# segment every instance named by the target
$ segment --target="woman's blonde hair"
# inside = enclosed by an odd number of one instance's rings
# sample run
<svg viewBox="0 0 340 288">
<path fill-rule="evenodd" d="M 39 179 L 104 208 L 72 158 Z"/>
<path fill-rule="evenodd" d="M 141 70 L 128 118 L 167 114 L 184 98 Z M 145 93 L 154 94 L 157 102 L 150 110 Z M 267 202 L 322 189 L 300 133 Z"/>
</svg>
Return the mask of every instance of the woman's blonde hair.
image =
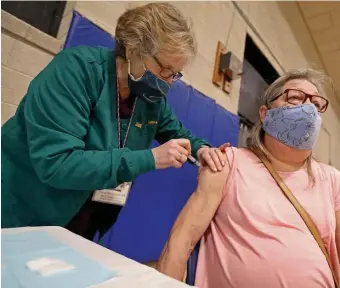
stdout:
<svg viewBox="0 0 340 288">
<path fill-rule="evenodd" d="M 301 69 L 290 70 L 280 77 L 269 86 L 261 99 L 261 104 L 269 107 L 272 99 L 282 92 L 283 86 L 289 81 L 297 79 L 306 80 L 312 83 L 317 89 L 320 95 L 326 97 L 329 88 L 331 88 L 332 84 L 331 80 L 324 72 L 312 69 L 307 68 Z M 269 160 L 268 156 L 268 152 L 263 143 L 263 139 L 265 133 L 263 129 L 263 124 L 260 119 L 254 126 L 252 130 L 250 141 L 248 143 L 248 148 L 255 151 L 261 155 Z M 306 159 L 307 163 L 307 170 L 309 177 L 313 185 L 315 182 L 315 178 L 312 171 L 312 154 Z"/>
<path fill-rule="evenodd" d="M 197 51 L 197 46 L 190 19 L 184 17 L 178 9 L 171 4 L 163 3 L 151 3 L 128 10 L 119 17 L 116 28 L 115 35 L 119 43 L 123 46 L 137 52 L 142 57 L 148 57 L 156 55 L 161 49 L 175 56 L 179 56 L 184 57 L 188 60 L 196 55 Z"/>
</svg>

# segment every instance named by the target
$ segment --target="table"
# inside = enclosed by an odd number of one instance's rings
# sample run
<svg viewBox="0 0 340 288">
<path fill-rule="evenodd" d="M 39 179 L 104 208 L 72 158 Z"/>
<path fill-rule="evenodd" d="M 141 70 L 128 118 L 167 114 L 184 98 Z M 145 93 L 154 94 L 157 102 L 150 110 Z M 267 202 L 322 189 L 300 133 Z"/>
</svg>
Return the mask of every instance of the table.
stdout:
<svg viewBox="0 0 340 288">
<path fill-rule="evenodd" d="M 94 260 L 101 263 L 118 274 L 118 276 L 108 281 L 95 286 L 95 288 L 113 288 L 111 287 L 128 288 L 134 287 L 143 288 L 150 288 L 154 287 L 167 288 L 177 288 L 192 287 L 184 283 L 178 281 L 158 272 L 154 269 L 145 265 L 139 263 L 90 241 L 75 234 L 62 227 L 50 226 L 44 227 L 29 227 L 19 228 L 1 229 L 1 234 L 35 231 L 45 231 L 50 235 L 70 246 L 79 252 Z"/>
</svg>

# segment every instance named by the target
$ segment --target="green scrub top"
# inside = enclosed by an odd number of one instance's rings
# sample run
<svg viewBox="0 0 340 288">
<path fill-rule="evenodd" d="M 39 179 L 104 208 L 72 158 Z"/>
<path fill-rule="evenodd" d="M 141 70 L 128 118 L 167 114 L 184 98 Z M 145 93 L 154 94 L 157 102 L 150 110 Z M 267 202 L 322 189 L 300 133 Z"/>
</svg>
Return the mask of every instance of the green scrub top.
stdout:
<svg viewBox="0 0 340 288">
<path fill-rule="evenodd" d="M 38 226 L 49 225 L 65 226 L 79 210 L 94 190 L 113 188 L 126 181 L 133 181 L 138 175 L 154 170 L 155 166 L 153 155 L 149 147 L 154 138 L 162 144 L 174 138 L 185 138 L 190 140 L 194 158 L 201 145 L 209 145 L 205 140 L 194 137 L 175 117 L 165 98 L 157 103 L 148 103 L 138 98 L 125 148 L 118 150 L 117 115 L 117 91 L 115 54 L 113 50 L 90 47 L 77 47 L 62 51 L 51 62 L 30 84 L 27 93 L 21 102 L 14 116 L 2 126 L 1 177 L 1 213 L 2 227 Z M 123 140 L 127 130 L 128 120 L 122 120 L 121 131 Z"/>
</svg>

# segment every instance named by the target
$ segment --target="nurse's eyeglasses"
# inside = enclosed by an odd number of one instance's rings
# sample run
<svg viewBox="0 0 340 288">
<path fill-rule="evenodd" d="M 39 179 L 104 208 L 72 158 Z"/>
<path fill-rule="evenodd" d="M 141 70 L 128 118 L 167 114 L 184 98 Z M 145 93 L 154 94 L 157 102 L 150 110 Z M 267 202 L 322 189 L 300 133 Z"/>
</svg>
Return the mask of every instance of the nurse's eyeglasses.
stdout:
<svg viewBox="0 0 340 288">
<path fill-rule="evenodd" d="M 176 72 L 178 73 L 173 72 L 172 70 L 168 68 L 163 66 L 163 65 L 160 61 L 156 56 L 152 56 L 154 60 L 159 66 L 161 69 L 160 73 L 161 77 L 165 79 L 170 79 L 171 77 L 173 81 L 179 80 L 183 75 L 181 72 Z"/>
<path fill-rule="evenodd" d="M 329 102 L 328 100 L 321 96 L 317 95 L 308 94 L 300 90 L 296 89 L 286 89 L 286 90 L 275 97 L 269 102 L 271 103 L 273 102 L 283 95 L 284 99 L 284 101 L 290 104 L 295 105 L 299 105 L 303 104 L 309 99 L 311 103 L 315 105 L 319 113 L 323 113 L 327 110 Z"/>
</svg>

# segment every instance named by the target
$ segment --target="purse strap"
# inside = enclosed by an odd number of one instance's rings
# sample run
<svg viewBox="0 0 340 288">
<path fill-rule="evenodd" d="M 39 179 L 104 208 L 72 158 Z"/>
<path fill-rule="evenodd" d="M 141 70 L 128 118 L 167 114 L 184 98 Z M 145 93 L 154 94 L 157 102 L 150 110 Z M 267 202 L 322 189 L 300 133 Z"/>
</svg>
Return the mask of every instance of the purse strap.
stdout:
<svg viewBox="0 0 340 288">
<path fill-rule="evenodd" d="M 318 229 L 309 215 L 301 205 L 291 191 L 287 186 L 274 168 L 271 164 L 265 157 L 258 155 L 258 152 L 253 151 L 256 155 L 262 162 L 276 182 L 286 197 L 294 207 L 299 214 L 303 220 L 316 241 L 323 253 L 327 261 L 333 276 L 335 287 L 340 288 L 338 278 L 337 278 L 330 259 L 323 241 Z"/>
</svg>

